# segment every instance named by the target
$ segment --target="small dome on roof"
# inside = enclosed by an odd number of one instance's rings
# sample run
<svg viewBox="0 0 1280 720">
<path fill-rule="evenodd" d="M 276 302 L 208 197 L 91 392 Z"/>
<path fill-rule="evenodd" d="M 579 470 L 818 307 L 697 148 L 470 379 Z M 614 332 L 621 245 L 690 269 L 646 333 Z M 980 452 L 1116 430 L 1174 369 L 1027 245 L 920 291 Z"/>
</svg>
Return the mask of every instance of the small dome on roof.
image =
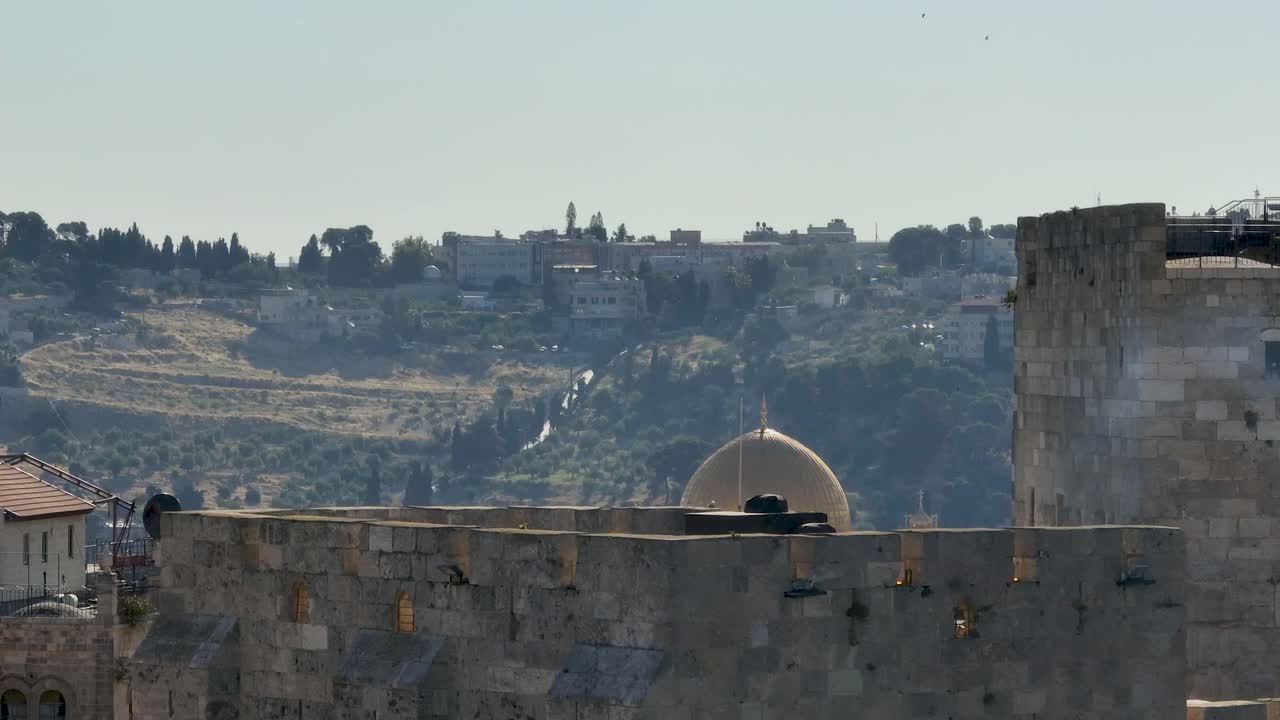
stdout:
<svg viewBox="0 0 1280 720">
<path fill-rule="evenodd" d="M 686 507 L 717 507 L 728 509 L 739 509 L 739 474 L 741 474 L 741 501 L 763 494 L 776 493 L 785 497 L 791 512 L 821 512 L 827 515 L 828 523 L 838 531 L 851 531 L 851 517 L 847 496 L 832 470 L 818 455 L 797 440 L 770 428 L 762 427 L 728 442 L 708 458 L 691 477 L 680 503 Z"/>
<path fill-rule="evenodd" d="M 429 281 L 440 280 L 442 277 L 442 272 L 440 268 L 434 265 L 428 265 L 423 272 L 423 279 Z"/>
</svg>

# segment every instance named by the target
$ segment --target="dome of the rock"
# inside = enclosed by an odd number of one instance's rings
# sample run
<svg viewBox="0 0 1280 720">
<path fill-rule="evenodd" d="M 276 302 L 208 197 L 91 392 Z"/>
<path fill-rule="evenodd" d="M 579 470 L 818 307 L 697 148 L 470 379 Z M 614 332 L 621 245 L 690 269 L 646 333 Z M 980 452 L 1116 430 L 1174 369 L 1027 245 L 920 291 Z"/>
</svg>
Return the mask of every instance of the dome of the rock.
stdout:
<svg viewBox="0 0 1280 720">
<path fill-rule="evenodd" d="M 686 487 L 680 505 L 687 507 L 715 507 L 725 510 L 740 509 L 741 503 L 754 496 L 771 493 L 786 497 L 791 512 L 823 512 L 837 532 L 851 530 L 850 511 L 846 494 L 830 467 L 815 453 L 799 441 L 773 429 L 762 427 L 732 440 L 709 457 L 695 472 Z M 741 489 L 738 483 L 741 468 Z"/>
</svg>

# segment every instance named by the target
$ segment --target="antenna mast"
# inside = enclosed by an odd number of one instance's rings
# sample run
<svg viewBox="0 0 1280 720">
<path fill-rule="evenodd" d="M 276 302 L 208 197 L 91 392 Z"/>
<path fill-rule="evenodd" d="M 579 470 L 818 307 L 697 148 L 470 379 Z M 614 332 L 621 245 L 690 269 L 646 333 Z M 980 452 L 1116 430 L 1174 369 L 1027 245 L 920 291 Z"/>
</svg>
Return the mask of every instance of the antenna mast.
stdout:
<svg viewBox="0 0 1280 720">
<path fill-rule="evenodd" d="M 743 446 L 742 437 L 744 433 L 743 424 L 743 418 L 744 398 L 740 394 L 739 433 L 738 445 L 739 449 L 738 458 L 738 511 L 743 512 L 742 493 L 743 452 Z"/>
</svg>

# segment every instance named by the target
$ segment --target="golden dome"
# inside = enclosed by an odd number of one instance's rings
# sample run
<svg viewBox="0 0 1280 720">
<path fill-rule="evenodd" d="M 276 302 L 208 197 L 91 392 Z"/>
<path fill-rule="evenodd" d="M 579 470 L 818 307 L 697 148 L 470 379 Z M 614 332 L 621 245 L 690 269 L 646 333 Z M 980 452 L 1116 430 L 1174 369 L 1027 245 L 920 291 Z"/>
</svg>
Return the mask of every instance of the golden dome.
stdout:
<svg viewBox="0 0 1280 720">
<path fill-rule="evenodd" d="M 850 512 L 847 497 L 834 473 L 818 455 L 797 440 L 766 426 L 742 435 L 723 446 L 708 458 L 691 477 L 681 500 L 681 505 L 687 507 L 708 507 L 714 502 L 716 507 L 725 510 L 739 510 L 739 470 L 741 466 L 741 503 L 759 494 L 774 493 L 786 498 L 790 511 L 826 513 L 829 523 L 838 531 L 851 531 Z"/>
</svg>

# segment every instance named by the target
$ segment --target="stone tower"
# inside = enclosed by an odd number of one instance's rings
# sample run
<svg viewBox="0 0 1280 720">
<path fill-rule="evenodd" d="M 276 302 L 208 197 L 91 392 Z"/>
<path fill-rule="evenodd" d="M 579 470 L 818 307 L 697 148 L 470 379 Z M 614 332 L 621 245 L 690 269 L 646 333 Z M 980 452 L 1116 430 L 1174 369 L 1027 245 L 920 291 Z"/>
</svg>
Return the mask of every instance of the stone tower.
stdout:
<svg viewBox="0 0 1280 720">
<path fill-rule="evenodd" d="M 1018 220 L 1019 281 L 1016 314 L 1014 453 L 1014 518 L 1017 525 L 1081 525 L 1107 523 L 1147 523 L 1182 527 L 1188 542 L 1188 696 L 1213 699 L 1280 695 L 1280 424 L 1277 418 L 1280 360 L 1280 267 L 1243 259 L 1240 252 L 1275 251 L 1280 226 L 1263 215 L 1209 218 L 1167 218 L 1162 203 L 1071 210 Z"/>
</svg>

